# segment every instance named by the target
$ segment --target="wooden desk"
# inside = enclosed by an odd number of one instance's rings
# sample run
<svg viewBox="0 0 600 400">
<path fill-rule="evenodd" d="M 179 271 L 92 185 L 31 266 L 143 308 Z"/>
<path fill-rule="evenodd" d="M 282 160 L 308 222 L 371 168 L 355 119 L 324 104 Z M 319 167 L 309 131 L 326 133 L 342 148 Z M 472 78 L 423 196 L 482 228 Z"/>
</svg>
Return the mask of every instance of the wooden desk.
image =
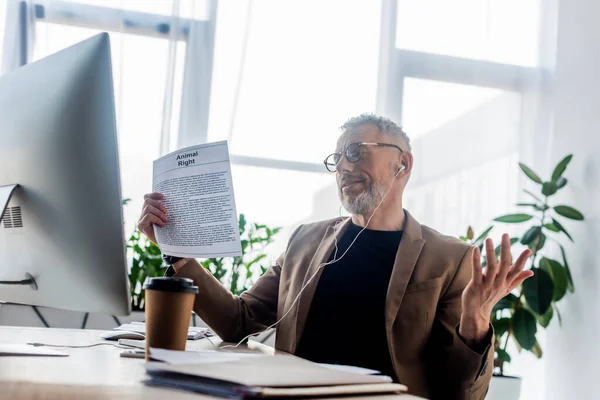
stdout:
<svg viewBox="0 0 600 400">
<path fill-rule="evenodd" d="M 0 356 L 0 399 L 139 399 L 149 400 L 156 399 L 214 399 L 213 397 L 177 391 L 147 387 L 141 383 L 146 377 L 143 359 L 123 358 L 119 356 L 121 349 L 110 346 L 75 349 L 57 349 L 69 353 L 69 357 L 8 357 Z M 92 330 L 4 327 L 0 326 L 0 342 L 4 344 L 25 344 L 29 342 L 63 345 L 84 345 L 102 342 L 100 335 L 102 331 Z M 208 340 L 188 341 L 187 350 L 209 349 L 214 347 Z M 267 352 L 274 350 L 270 347 L 253 342 L 239 351 Z M 419 398 L 409 395 L 396 395 L 392 396 L 376 396 L 376 400 L 389 400 L 393 399 L 414 400 Z M 351 399 L 366 399 L 368 397 L 352 397 Z"/>
</svg>

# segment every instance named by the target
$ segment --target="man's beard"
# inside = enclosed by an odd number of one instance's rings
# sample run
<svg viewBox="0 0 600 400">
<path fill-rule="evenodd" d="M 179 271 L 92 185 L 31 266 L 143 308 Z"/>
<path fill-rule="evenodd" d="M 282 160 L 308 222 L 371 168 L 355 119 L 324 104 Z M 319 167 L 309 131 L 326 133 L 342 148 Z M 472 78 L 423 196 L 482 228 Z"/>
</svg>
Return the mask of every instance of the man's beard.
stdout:
<svg viewBox="0 0 600 400">
<path fill-rule="evenodd" d="M 365 215 L 371 212 L 379 205 L 385 194 L 385 189 L 382 185 L 375 181 L 372 181 L 369 185 L 366 190 L 358 194 L 349 194 L 344 197 L 341 189 L 338 190 L 338 195 L 343 206 L 348 212 L 352 214 Z"/>
</svg>

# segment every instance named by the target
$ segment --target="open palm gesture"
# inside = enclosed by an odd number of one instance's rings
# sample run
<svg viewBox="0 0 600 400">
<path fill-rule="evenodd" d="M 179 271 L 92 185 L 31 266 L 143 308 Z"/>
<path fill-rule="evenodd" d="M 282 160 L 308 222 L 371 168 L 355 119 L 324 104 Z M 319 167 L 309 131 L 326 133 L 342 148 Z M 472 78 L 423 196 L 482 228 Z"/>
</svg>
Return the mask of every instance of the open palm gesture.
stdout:
<svg viewBox="0 0 600 400">
<path fill-rule="evenodd" d="M 522 252 L 513 265 L 512 261 L 511 248 L 509 235 L 503 234 L 499 261 L 497 259 L 493 242 L 490 238 L 485 240 L 487 269 L 483 271 L 481 263 L 481 256 L 479 248 L 474 249 L 472 257 L 472 278 L 463 292 L 462 297 L 461 335 L 469 339 L 476 340 L 482 339 L 487 334 L 491 313 L 496 303 L 508 294 L 525 280 L 533 275 L 533 271 L 524 269 L 527 260 L 531 253 L 529 249 Z"/>
</svg>

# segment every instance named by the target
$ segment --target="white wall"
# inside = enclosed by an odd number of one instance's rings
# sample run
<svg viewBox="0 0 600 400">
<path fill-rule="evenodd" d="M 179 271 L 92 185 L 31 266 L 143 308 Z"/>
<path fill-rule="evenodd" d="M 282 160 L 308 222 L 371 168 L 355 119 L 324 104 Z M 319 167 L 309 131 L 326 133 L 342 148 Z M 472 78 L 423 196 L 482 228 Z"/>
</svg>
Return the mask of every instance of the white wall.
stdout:
<svg viewBox="0 0 600 400">
<path fill-rule="evenodd" d="M 600 331 L 600 261 L 597 250 L 600 244 L 600 152 L 600 4 L 597 0 L 560 0 L 558 16 L 558 34 L 555 83 L 552 140 L 549 163 L 553 164 L 563 156 L 571 152 L 575 155 L 566 175 L 570 183 L 559 199 L 580 209 L 586 217 L 585 223 L 572 223 L 565 225 L 577 242 L 567 248 L 576 291 L 574 295 L 567 296 L 560 306 L 563 318 L 562 329 L 554 320 L 547 334 L 544 361 L 545 375 L 545 399 L 585 399 L 598 398 L 598 381 L 600 377 L 600 347 L 597 342 Z"/>
</svg>

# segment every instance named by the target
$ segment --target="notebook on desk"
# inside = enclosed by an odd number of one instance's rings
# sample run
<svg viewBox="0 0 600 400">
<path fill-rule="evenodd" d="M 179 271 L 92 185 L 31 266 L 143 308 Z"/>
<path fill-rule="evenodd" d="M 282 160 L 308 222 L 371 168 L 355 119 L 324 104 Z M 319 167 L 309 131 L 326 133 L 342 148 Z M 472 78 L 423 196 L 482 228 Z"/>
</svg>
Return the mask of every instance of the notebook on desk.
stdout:
<svg viewBox="0 0 600 400">
<path fill-rule="evenodd" d="M 150 379 L 144 383 L 153 386 L 180 389 L 222 397 L 243 399 L 277 397 L 331 396 L 337 395 L 391 393 L 398 393 L 407 391 L 406 385 L 391 383 L 389 377 L 359 374 L 331 369 L 291 355 L 275 355 L 273 356 L 244 357 L 227 361 L 222 361 L 193 364 L 178 364 L 148 363 L 146 369 Z"/>
</svg>

